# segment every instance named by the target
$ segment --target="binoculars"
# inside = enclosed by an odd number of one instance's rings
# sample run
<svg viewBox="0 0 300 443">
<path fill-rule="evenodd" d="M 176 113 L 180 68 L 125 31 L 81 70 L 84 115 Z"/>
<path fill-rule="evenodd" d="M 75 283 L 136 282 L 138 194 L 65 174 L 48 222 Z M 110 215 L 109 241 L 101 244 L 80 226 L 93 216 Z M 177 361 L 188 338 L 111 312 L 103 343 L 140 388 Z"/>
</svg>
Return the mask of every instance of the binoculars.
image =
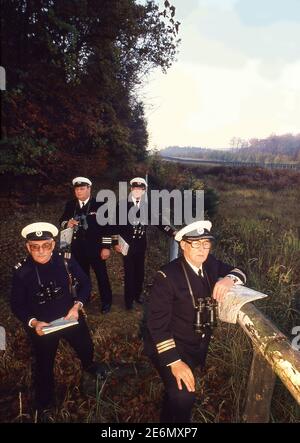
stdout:
<svg viewBox="0 0 300 443">
<path fill-rule="evenodd" d="M 194 329 L 196 333 L 200 334 L 204 334 L 209 331 L 211 332 L 212 329 L 217 326 L 217 301 L 211 297 L 207 297 L 202 299 L 199 299 L 199 303 L 197 309 L 196 307 L 196 312 L 194 324 Z"/>
<path fill-rule="evenodd" d="M 63 295 L 63 291 L 61 287 L 57 286 L 56 286 L 54 282 L 50 282 L 48 286 L 44 286 L 43 284 L 40 285 L 39 290 L 36 294 L 36 299 L 38 304 L 41 305 L 53 300 L 60 299 Z"/>
<path fill-rule="evenodd" d="M 74 227 L 74 232 L 75 232 L 81 228 L 84 230 L 86 230 L 88 229 L 87 216 L 84 214 L 80 215 L 76 215 L 74 218 L 75 220 L 79 222 L 79 224 L 78 225 Z"/>
</svg>

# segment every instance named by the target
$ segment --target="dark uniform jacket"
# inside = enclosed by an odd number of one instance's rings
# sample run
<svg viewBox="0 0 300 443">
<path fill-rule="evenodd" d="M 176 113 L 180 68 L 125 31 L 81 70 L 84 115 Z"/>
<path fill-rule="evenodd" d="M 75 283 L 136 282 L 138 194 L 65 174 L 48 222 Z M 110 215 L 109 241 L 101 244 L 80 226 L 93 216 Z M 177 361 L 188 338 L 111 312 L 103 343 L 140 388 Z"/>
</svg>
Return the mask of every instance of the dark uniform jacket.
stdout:
<svg viewBox="0 0 300 443">
<path fill-rule="evenodd" d="M 246 276 L 242 271 L 218 260 L 210 254 L 202 266 L 204 277 L 198 276 L 193 270 L 183 257 L 178 258 L 166 265 L 158 272 L 151 293 L 147 313 L 147 324 L 145 340 L 145 352 L 150 356 L 156 353 L 158 355 L 160 363 L 164 366 L 182 358 L 186 353 L 191 354 L 197 354 L 201 348 L 203 343 L 203 339 L 207 341 L 211 337 L 203 337 L 194 331 L 195 310 L 183 269 L 181 263 L 184 262 L 195 299 L 211 296 L 215 284 L 219 278 L 224 277 L 229 274 L 239 277 L 244 284 L 246 280 Z"/>
<path fill-rule="evenodd" d="M 50 322 L 61 317 L 66 316 L 71 307 L 75 304 L 69 289 L 69 279 L 62 255 L 58 252 L 54 251 L 49 262 L 45 264 L 40 264 L 36 262 L 29 256 L 21 263 L 15 266 L 13 277 L 11 297 L 11 306 L 13 314 L 27 326 L 30 319 L 35 318 L 40 321 Z M 71 258 L 69 261 L 69 271 L 72 275 L 79 282 L 76 300 L 80 301 L 84 304 L 87 302 L 90 295 L 91 287 L 89 279 L 79 266 L 75 260 Z M 47 300 L 44 304 L 39 304 L 42 298 L 38 295 L 40 290 L 38 275 L 42 284 L 48 288 L 53 283 L 55 288 L 61 288 L 60 297 Z"/>
<path fill-rule="evenodd" d="M 82 210 L 77 199 L 67 202 L 65 208 L 64 212 L 59 221 L 61 227 L 65 229 L 69 220 L 84 215 L 86 216 L 87 227 L 86 231 L 83 225 L 77 231 L 74 231 L 72 242 L 72 252 L 80 254 L 84 253 L 87 257 L 99 257 L 99 252 L 101 248 L 110 248 L 111 245 L 110 226 L 101 226 L 97 223 L 96 216 L 97 210 L 103 204 L 97 202 L 95 198 L 91 197 Z"/>
<path fill-rule="evenodd" d="M 148 211 L 143 212 L 143 206 L 144 208 L 148 205 L 142 197 L 140 204 L 140 209 L 134 207 L 133 201 L 128 202 L 124 201 L 117 205 L 116 218 L 116 226 L 112 227 L 113 238 L 115 234 L 119 234 L 129 245 L 129 250 L 134 251 L 140 249 L 146 249 L 146 231 L 151 222 L 150 215 L 151 217 L 151 209 L 149 204 Z M 167 234 L 168 236 L 172 237 L 174 232 L 174 228 L 169 225 L 163 224 L 161 223 L 155 226 L 160 230 Z M 126 224 L 120 224 L 119 210 L 120 206 L 125 209 L 124 211 L 127 216 L 127 220 Z M 136 218 L 134 217 L 131 224 L 128 216 L 133 209 L 133 212 L 136 208 Z M 145 216 L 143 219 L 143 213 Z"/>
</svg>

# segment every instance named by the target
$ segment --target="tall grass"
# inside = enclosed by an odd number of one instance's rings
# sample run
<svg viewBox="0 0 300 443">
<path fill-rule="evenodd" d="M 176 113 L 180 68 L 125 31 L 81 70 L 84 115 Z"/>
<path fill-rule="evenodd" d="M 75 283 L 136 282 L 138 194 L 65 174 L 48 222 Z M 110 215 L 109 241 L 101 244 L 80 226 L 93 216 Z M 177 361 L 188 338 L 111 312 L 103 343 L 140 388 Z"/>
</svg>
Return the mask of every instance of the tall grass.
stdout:
<svg viewBox="0 0 300 443">
<path fill-rule="evenodd" d="M 93 336 L 96 356 L 98 360 L 126 365 L 130 368 L 129 373 L 122 376 L 114 374 L 102 385 L 81 378 L 80 364 L 73 351 L 64 342 L 60 345 L 55 366 L 58 405 L 48 418 L 51 422 L 156 422 L 159 417 L 159 408 L 162 392 L 162 385 L 158 376 L 142 353 L 142 346 L 139 334 L 143 310 L 139 307 L 132 314 L 124 311 L 123 289 L 122 284 L 123 272 L 122 259 L 114 254 L 108 263 L 114 296 L 112 312 L 107 316 L 101 316 L 99 299 L 94 276 L 92 301 L 88 308 L 88 323 Z M 292 326 L 300 325 L 300 320 L 294 307 L 294 301 L 299 293 L 300 257 L 299 233 L 300 229 L 300 204 L 295 188 L 274 192 L 265 188 L 261 189 L 221 182 L 212 176 L 205 176 L 207 183 L 219 192 L 220 202 L 219 212 L 213 221 L 213 227 L 218 236 L 215 253 L 219 258 L 244 268 L 248 275 L 247 286 L 268 294 L 268 298 L 254 303 L 284 332 L 289 336 Z M 247 384 L 252 352 L 250 341 L 239 326 L 221 323 L 218 327 L 211 345 L 205 372 L 197 371 L 197 398 L 193 416 L 194 422 L 241 422 L 244 410 Z M 30 351 L 25 333 L 8 308 L 7 297 L 1 297 L 0 302 L 0 323 L 6 327 L 8 348 L 0 356 L 1 395 L 0 400 L 0 421 L 35 421 L 36 417 L 31 407 L 32 396 L 31 387 Z M 43 214 L 43 218 L 55 223 L 63 205 L 57 202 L 40 207 L 38 211 L 30 206 L 17 215 L 5 206 L 5 216 L 7 220 L 14 219 L 14 227 L 9 222 L 3 223 L 0 235 L 1 247 L 0 251 L 6 260 L 0 280 L 3 290 L 2 295 L 7 296 L 9 292 L 12 265 L 24 255 L 23 246 L 19 241 L 19 232 L 23 226 Z M 168 241 L 154 228 L 149 232 L 148 241 L 149 245 L 146 263 L 145 287 L 151 283 L 158 268 L 168 261 Z M 277 381 L 274 392 L 271 411 L 271 422 L 295 422 L 300 420 L 299 408 L 286 389 Z"/>
<path fill-rule="evenodd" d="M 269 297 L 255 303 L 289 338 L 293 327 L 300 324 L 299 312 L 294 308 L 296 299 L 300 293 L 300 259 L 299 220 L 296 214 L 300 212 L 300 204 L 293 190 L 283 192 L 280 199 L 276 198 L 276 204 L 271 204 L 270 191 L 260 190 L 250 190 L 231 187 L 224 192 L 220 192 L 220 199 L 222 203 L 218 215 L 214 221 L 214 228 L 219 234 L 219 239 L 215 253 L 224 260 L 244 268 L 248 276 L 247 286 L 267 294 Z M 232 421 L 241 422 L 245 399 L 247 379 L 250 367 L 251 345 L 250 341 L 238 327 L 223 324 L 219 329 L 218 337 L 221 341 L 212 346 L 211 360 L 216 360 L 216 350 L 218 354 L 217 360 L 222 361 L 229 374 L 228 387 L 233 405 Z M 300 418 L 299 407 L 281 382 L 277 380 L 271 407 L 271 422 L 298 422 Z M 284 215 L 284 209 L 288 206 L 292 217 L 288 218 Z"/>
</svg>

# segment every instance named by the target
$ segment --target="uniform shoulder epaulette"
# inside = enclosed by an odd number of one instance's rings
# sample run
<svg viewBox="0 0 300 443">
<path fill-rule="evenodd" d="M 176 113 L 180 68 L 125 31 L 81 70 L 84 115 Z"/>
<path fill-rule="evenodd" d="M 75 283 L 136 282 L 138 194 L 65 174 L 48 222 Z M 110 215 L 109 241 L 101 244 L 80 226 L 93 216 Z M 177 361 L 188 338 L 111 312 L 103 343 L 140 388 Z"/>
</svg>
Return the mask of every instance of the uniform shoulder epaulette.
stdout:
<svg viewBox="0 0 300 443">
<path fill-rule="evenodd" d="M 27 261 L 27 259 L 25 258 L 19 262 L 15 265 L 14 264 L 14 269 L 17 270 L 21 269 Z"/>
<path fill-rule="evenodd" d="M 23 278 L 30 272 L 31 268 L 27 260 L 27 257 L 19 262 L 14 266 L 14 271 L 18 274 L 19 278 Z"/>
</svg>

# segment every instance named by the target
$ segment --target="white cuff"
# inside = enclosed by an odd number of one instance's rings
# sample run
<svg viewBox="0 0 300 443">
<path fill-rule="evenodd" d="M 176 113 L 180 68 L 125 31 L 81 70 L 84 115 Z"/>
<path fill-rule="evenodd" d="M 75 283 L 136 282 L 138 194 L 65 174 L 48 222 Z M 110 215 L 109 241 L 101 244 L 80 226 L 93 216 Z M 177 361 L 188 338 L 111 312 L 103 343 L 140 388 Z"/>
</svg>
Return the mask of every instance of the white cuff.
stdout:
<svg viewBox="0 0 300 443">
<path fill-rule="evenodd" d="M 232 279 L 233 281 L 234 279 L 234 285 L 242 285 L 244 284 L 240 278 L 235 275 L 229 274 L 225 276 L 228 277 Z"/>
<path fill-rule="evenodd" d="M 34 320 L 38 320 L 35 318 L 31 318 L 28 323 L 28 326 L 31 328 L 33 328 L 33 325 L 32 327 L 31 322 Z"/>
<path fill-rule="evenodd" d="M 170 366 L 175 363 L 179 361 L 181 361 L 181 359 L 179 359 L 177 360 L 172 362 L 167 365 L 168 366 Z"/>
</svg>

